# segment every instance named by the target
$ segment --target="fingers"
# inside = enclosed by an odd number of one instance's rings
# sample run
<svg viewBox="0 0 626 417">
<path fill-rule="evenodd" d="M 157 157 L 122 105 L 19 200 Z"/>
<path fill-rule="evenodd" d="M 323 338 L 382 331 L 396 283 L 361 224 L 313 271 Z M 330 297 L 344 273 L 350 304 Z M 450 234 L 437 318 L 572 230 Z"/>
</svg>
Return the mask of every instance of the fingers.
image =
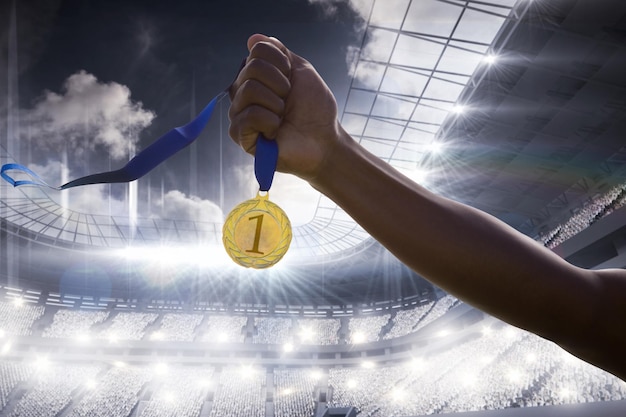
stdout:
<svg viewBox="0 0 626 417">
<path fill-rule="evenodd" d="M 283 97 L 288 93 L 291 64 L 287 56 L 278 48 L 273 44 L 269 42 L 258 42 L 251 47 L 250 53 L 243 68 L 241 70 L 229 91 L 232 100 L 237 90 L 249 79 L 254 79 L 266 85 L 279 96 Z"/>
<path fill-rule="evenodd" d="M 289 93 L 291 86 L 289 81 L 291 65 L 287 49 L 278 40 L 261 35 L 252 35 L 249 40 L 248 45 L 250 52 L 245 64 L 230 89 L 231 105 L 229 112 L 231 123 L 229 131 L 230 136 L 248 152 L 253 152 L 255 142 L 259 132 L 263 133 L 267 138 L 275 138 L 285 110 L 285 100 Z"/>
</svg>

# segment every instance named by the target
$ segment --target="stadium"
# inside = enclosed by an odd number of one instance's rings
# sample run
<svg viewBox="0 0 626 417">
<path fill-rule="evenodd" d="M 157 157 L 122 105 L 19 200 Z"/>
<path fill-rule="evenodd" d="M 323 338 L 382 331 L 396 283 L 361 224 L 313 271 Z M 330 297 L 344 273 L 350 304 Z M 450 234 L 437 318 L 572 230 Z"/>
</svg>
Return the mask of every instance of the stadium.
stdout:
<svg viewBox="0 0 626 417">
<path fill-rule="evenodd" d="M 3 180 L 0 186 L 0 415 L 15 417 L 152 417 L 421 416 L 450 413 L 471 416 L 623 416 L 626 412 L 626 382 L 575 357 L 550 342 L 498 320 L 438 288 L 400 262 L 329 199 L 315 195 L 311 219 L 294 224 L 292 245 L 284 259 L 271 268 L 256 270 L 237 266 L 222 250 L 222 221 L 171 215 L 165 210 L 167 178 L 175 169 L 160 168 L 151 178 L 105 189 L 104 210 L 79 209 L 60 192 L 41 187 L 15 187 Z M 358 43 L 349 62 L 350 86 L 336 93 L 343 127 L 363 146 L 417 182 L 499 218 L 573 264 L 590 269 L 626 268 L 626 78 L 626 3 L 619 0 L 392 0 L 303 2 L 308 8 L 324 3 L 347 10 L 360 21 Z M 22 28 L 33 25 L 17 1 L 0 9 L 3 26 L 0 77 L 0 164 L 23 163 L 41 167 L 33 141 L 22 139 L 41 131 L 20 95 L 28 95 L 29 71 L 21 69 L 22 51 L 29 44 Z M 227 103 L 222 101 L 210 134 L 228 139 Z M 187 172 L 201 172 L 200 144 L 183 151 Z M 224 213 L 233 207 L 221 186 L 210 190 Z M 183 180 L 190 196 L 202 193 L 202 179 L 191 175 Z M 159 217 L 138 206 L 152 198 L 161 201 Z M 195 90 L 185 89 L 188 114 L 197 114 Z"/>
</svg>

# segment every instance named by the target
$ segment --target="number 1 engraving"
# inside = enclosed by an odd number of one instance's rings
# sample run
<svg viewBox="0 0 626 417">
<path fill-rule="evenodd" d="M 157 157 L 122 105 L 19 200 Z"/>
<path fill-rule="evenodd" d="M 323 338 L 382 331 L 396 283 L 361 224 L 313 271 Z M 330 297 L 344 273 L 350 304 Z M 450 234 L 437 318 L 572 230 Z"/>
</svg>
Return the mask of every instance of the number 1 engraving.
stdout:
<svg viewBox="0 0 626 417">
<path fill-rule="evenodd" d="M 263 255 L 264 253 L 260 251 L 259 250 L 259 246 L 261 234 L 261 232 L 264 214 L 259 214 L 261 215 L 254 216 L 249 218 L 248 220 L 257 220 L 255 235 L 255 236 L 252 249 L 245 251 L 251 253 L 255 253 Z"/>
</svg>

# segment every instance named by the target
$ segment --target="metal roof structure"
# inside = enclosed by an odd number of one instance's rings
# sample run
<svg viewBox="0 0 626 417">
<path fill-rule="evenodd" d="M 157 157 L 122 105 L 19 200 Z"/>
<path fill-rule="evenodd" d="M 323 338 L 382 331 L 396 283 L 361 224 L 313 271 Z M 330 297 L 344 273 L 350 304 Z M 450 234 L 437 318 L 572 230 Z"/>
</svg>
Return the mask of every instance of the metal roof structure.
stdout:
<svg viewBox="0 0 626 417">
<path fill-rule="evenodd" d="M 526 6 L 513 7 L 514 0 L 501 0 L 490 2 L 424 0 L 418 1 L 401 0 L 392 3 L 372 0 L 370 16 L 365 28 L 362 47 L 355 58 L 353 79 L 342 118 L 343 125 L 367 148 L 396 167 L 411 175 L 414 169 L 422 165 L 429 154 L 429 150 L 442 123 L 454 109 L 455 103 L 476 70 L 490 52 L 490 46 L 506 20 L 518 21 Z M 116 248 L 132 245 L 155 244 L 161 245 L 187 243 L 218 245 L 221 241 L 221 225 L 188 221 L 149 219 L 133 219 L 129 217 L 96 215 L 74 212 L 57 204 L 42 190 L 11 190 L 3 183 L 1 214 L 5 220 L 29 231 L 35 240 L 49 244 L 66 247 L 93 247 Z M 321 196 L 315 216 L 310 223 L 295 228 L 291 251 L 308 260 L 327 257 L 346 257 L 372 244 L 372 240 L 361 228 L 330 200 Z M 12 160 L 6 151 L 2 153 L 3 164 Z M 478 24 L 482 30 L 473 30 Z"/>
<path fill-rule="evenodd" d="M 371 0 L 369 19 L 364 25 L 363 44 L 354 51 L 352 82 L 341 119 L 346 130 L 368 150 L 432 190 L 491 213 L 526 234 L 536 236 L 551 230 L 591 199 L 609 191 L 614 186 L 626 182 L 626 82 L 626 3 L 619 0 L 592 2 L 581 0 L 489 0 Z M 188 221 L 141 219 L 119 216 L 97 216 L 63 209 L 41 189 L 12 189 L 4 182 L 0 187 L 0 217 L 18 236 L 46 247 L 91 250 L 194 242 L 203 245 L 221 245 L 221 225 Z M 313 221 L 295 228 L 290 253 L 302 265 L 338 261 L 360 268 L 348 268 L 366 292 L 383 292 L 394 283 L 365 277 L 363 262 L 371 260 L 378 272 L 386 270 L 381 261 L 389 256 L 376 248 L 374 240 L 329 199 L 321 196 Z M 2 148 L 0 163 L 12 161 L 8 152 Z M 348 278 L 336 276 L 343 286 Z"/>
</svg>

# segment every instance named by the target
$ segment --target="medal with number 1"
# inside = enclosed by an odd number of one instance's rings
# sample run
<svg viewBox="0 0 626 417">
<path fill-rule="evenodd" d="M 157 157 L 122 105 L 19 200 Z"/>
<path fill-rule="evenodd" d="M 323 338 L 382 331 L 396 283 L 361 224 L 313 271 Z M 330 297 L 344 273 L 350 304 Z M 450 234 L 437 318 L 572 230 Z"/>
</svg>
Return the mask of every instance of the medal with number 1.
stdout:
<svg viewBox="0 0 626 417">
<path fill-rule="evenodd" d="M 275 140 L 267 140 L 260 134 L 256 143 L 255 159 L 255 173 L 260 189 L 255 198 L 245 201 L 234 208 L 227 217 L 223 227 L 223 244 L 230 257 L 240 265 L 257 269 L 267 268 L 272 266 L 280 260 L 288 250 L 292 237 L 291 224 L 285 212 L 279 207 L 269 200 L 269 192 L 275 171 L 278 155 L 278 148 Z"/>
</svg>

